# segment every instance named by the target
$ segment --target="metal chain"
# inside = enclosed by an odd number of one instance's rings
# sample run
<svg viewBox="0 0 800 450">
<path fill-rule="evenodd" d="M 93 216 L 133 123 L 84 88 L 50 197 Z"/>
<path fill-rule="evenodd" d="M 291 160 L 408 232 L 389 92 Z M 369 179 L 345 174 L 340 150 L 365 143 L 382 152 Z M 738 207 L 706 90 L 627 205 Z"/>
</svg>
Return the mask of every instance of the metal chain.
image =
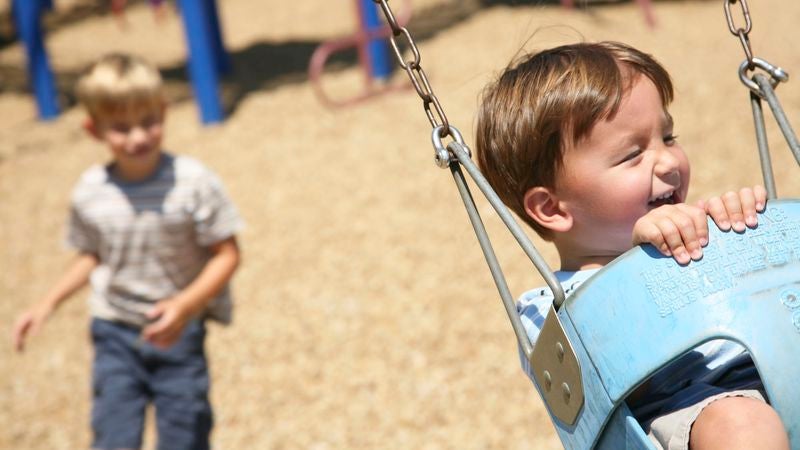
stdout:
<svg viewBox="0 0 800 450">
<path fill-rule="evenodd" d="M 750 15 L 749 8 L 746 0 L 723 0 L 726 18 L 730 32 L 735 36 L 738 36 L 743 47 L 748 63 L 748 65 L 751 70 L 754 68 L 753 59 L 753 55 L 749 39 L 749 34 L 752 29 L 752 21 Z M 743 28 L 735 26 L 731 11 L 730 5 L 735 3 L 739 1 L 745 21 L 745 27 Z"/>
<path fill-rule="evenodd" d="M 427 76 L 420 63 L 421 56 L 415 42 L 407 28 L 399 25 L 389 5 L 387 0 L 373 0 L 375 4 L 379 4 L 392 31 L 390 41 L 399 65 L 405 70 L 417 93 L 422 100 L 426 116 L 434 129 L 439 129 L 439 136 L 443 138 L 447 136 L 455 137 L 445 113 L 428 80 Z M 398 38 L 404 38 L 414 58 L 406 61 L 398 44 Z"/>
<path fill-rule="evenodd" d="M 765 99 L 772 110 L 774 117 L 797 161 L 800 165 L 800 143 L 787 119 L 774 91 L 779 83 L 788 81 L 790 75 L 781 68 L 753 55 L 748 36 L 752 29 L 752 23 L 747 0 L 723 0 L 725 13 L 728 26 L 731 33 L 739 38 L 744 50 L 747 59 L 740 64 L 739 75 L 741 82 L 750 89 L 750 96 L 763 179 L 770 199 L 776 198 L 775 185 L 767 139 L 761 100 Z M 730 5 L 739 1 L 745 21 L 745 28 L 735 26 Z M 759 69 L 769 74 L 769 78 L 760 73 L 751 73 Z"/>
<path fill-rule="evenodd" d="M 754 93 L 763 98 L 764 94 L 754 80 L 748 73 L 760 69 L 769 74 L 771 87 L 775 88 L 780 82 L 784 82 L 788 80 L 788 74 L 781 68 L 753 55 L 749 38 L 749 34 L 752 29 L 752 21 L 748 5 L 746 0 L 723 0 L 725 14 L 729 30 L 733 35 L 738 37 L 742 45 L 747 59 L 741 63 L 739 70 L 739 75 L 742 82 Z M 731 5 L 739 2 L 745 22 L 745 27 L 738 27 L 735 25 L 731 11 Z"/>
</svg>

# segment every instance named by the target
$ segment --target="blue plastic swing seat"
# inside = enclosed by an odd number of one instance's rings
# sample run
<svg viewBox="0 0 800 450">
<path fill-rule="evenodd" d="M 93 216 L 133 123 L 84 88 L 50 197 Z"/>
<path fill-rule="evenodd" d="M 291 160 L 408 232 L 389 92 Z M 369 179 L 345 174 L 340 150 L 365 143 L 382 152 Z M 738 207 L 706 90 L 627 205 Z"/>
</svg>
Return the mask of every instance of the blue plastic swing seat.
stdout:
<svg viewBox="0 0 800 450">
<path fill-rule="evenodd" d="M 654 448 L 625 403 L 626 396 L 663 366 L 704 342 L 719 338 L 738 342 L 749 350 L 766 389 L 769 400 L 783 420 L 793 449 L 800 449 L 800 280 L 800 200 L 773 200 L 759 217 L 759 226 L 742 234 L 721 231 L 709 222 L 710 241 L 701 260 L 682 266 L 648 246 L 635 248 L 613 262 L 583 284 L 558 311 L 559 319 L 580 364 L 584 400 L 572 426 L 550 415 L 566 449 L 650 449 Z"/>
</svg>

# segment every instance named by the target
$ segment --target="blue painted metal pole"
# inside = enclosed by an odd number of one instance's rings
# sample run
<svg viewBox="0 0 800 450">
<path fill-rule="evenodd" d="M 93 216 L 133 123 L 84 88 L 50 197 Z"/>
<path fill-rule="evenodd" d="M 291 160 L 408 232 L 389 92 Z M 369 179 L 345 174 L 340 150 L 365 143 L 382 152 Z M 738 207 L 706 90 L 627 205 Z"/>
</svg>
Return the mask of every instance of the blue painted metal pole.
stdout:
<svg viewBox="0 0 800 450">
<path fill-rule="evenodd" d="M 388 44 L 385 39 L 373 39 L 369 41 L 367 48 L 369 56 L 371 73 L 372 77 L 380 79 L 387 79 L 391 74 L 392 68 Z M 373 0 L 361 0 L 362 18 L 363 22 L 362 26 L 367 30 L 374 30 L 379 28 L 383 25 L 379 18 L 377 6 Z"/>
<path fill-rule="evenodd" d="M 28 72 L 37 103 L 39 117 L 44 120 L 52 119 L 58 116 L 59 112 L 55 83 L 44 45 L 43 34 L 40 23 L 41 15 L 44 6 L 53 6 L 48 0 L 12 0 L 18 35 L 25 45 L 27 60 Z"/>
<path fill-rule="evenodd" d="M 210 20 L 207 16 L 207 8 L 200 2 L 196 0 L 179 0 L 187 42 L 188 52 L 188 66 L 193 87 L 194 94 L 200 108 L 201 119 L 204 124 L 218 123 L 224 120 L 224 115 L 218 90 L 218 65 L 209 27 Z"/>
<path fill-rule="evenodd" d="M 230 57 L 225 48 L 219 18 L 217 4 L 216 0 L 203 0 L 211 38 L 214 52 L 215 52 L 218 70 L 220 74 L 226 74 L 231 72 L 232 66 Z"/>
</svg>

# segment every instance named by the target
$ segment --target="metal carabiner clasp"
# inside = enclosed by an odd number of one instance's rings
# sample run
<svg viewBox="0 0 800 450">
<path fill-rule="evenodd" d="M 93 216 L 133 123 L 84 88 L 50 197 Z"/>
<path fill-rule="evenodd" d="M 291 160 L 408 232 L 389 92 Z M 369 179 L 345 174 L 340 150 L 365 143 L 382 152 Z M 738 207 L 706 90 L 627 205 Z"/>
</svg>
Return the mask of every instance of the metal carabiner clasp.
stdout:
<svg viewBox="0 0 800 450">
<path fill-rule="evenodd" d="M 444 125 L 441 125 L 433 128 L 431 136 L 432 142 L 435 152 L 435 161 L 438 167 L 443 168 L 448 168 L 451 161 L 451 156 L 450 152 L 443 143 L 441 133 L 444 129 Z M 464 141 L 462 136 L 457 128 L 453 125 L 449 125 L 449 132 L 445 135 L 449 135 L 466 150 L 467 154 L 471 157 L 471 151 Z"/>
<path fill-rule="evenodd" d="M 761 69 L 770 74 L 770 85 L 774 88 L 781 82 L 786 82 L 789 78 L 789 74 L 781 68 L 773 65 L 766 61 L 755 56 L 752 60 L 753 66 Z M 746 60 L 739 66 L 739 72 L 740 80 L 753 92 L 762 97 L 763 97 L 761 90 L 756 82 L 747 76 L 747 73 L 750 68 L 751 61 Z"/>
</svg>

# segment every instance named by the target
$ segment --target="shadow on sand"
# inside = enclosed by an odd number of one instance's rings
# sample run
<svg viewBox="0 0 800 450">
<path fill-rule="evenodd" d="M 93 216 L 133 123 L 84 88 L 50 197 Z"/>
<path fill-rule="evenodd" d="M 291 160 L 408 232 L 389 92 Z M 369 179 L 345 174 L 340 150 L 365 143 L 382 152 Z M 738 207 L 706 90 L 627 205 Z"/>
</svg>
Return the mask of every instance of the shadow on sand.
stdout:
<svg viewBox="0 0 800 450">
<path fill-rule="evenodd" d="M 307 69 L 312 54 L 322 41 L 293 41 L 277 43 L 262 41 L 241 49 L 230 51 L 233 70 L 229 74 L 222 77 L 220 89 L 226 114 L 234 112 L 243 99 L 253 92 L 271 90 L 287 84 L 303 83 L 308 80 Z M 416 42 L 422 42 L 467 19 L 483 9 L 498 6 L 509 7 L 539 5 L 557 5 L 559 0 L 450 0 L 447 4 L 435 6 L 415 13 L 408 27 Z M 83 2 L 63 13 L 47 15 L 45 23 L 48 32 L 77 24 L 88 17 L 111 14 L 106 6 L 100 6 L 95 2 Z M 175 66 L 159 67 L 165 82 L 168 98 L 173 102 L 191 101 L 192 96 L 187 67 L 185 62 Z M 30 92 L 25 68 L 16 66 L 0 65 L 0 92 Z M 79 75 L 78 71 L 57 71 L 55 75 L 61 104 L 64 109 L 74 106 L 76 102 L 72 88 Z M 353 49 L 332 55 L 326 66 L 326 73 L 340 71 L 358 64 L 357 52 Z M 9 10 L 0 13 L 0 23 L 6 24 L 0 30 L 0 49 L 15 42 Z M 600 1 L 590 0 L 594 3 L 614 3 L 620 0 Z M 576 0 L 576 6 L 587 0 Z M 136 3 L 146 0 L 129 0 Z"/>
</svg>

